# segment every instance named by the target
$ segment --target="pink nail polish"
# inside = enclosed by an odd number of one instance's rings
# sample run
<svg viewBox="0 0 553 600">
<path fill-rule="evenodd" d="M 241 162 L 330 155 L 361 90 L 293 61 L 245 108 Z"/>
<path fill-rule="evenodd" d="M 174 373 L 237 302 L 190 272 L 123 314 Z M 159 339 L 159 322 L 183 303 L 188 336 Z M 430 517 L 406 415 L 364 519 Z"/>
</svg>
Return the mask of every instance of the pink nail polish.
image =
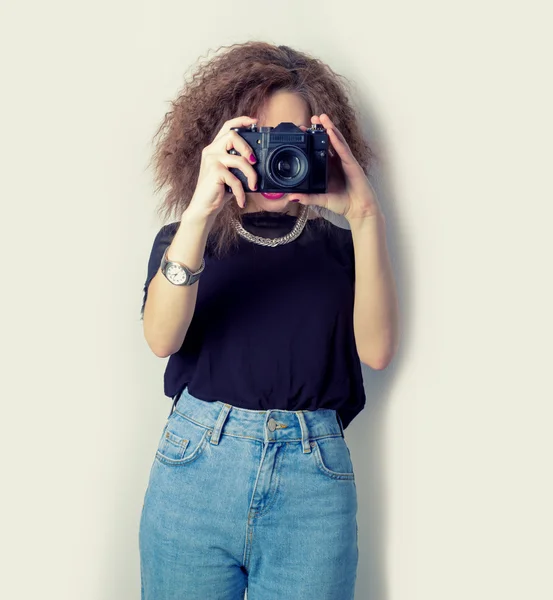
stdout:
<svg viewBox="0 0 553 600">
<path fill-rule="evenodd" d="M 256 162 L 256 158 L 254 154 L 251 154 L 250 157 L 250 162 Z"/>
</svg>

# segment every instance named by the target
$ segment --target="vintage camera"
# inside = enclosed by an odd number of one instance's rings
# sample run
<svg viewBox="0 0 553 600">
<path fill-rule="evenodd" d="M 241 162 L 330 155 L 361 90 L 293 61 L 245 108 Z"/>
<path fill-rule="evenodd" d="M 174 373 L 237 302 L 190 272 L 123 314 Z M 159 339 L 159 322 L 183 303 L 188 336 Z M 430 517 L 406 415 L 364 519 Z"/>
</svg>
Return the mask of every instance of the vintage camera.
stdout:
<svg viewBox="0 0 553 600">
<path fill-rule="evenodd" d="M 248 127 L 237 127 L 233 129 L 250 144 L 258 161 L 252 165 L 258 175 L 256 192 L 307 193 L 323 193 L 327 192 L 328 174 L 328 151 L 329 139 L 325 129 L 320 124 L 313 124 L 305 132 L 291 122 L 283 122 L 275 127 L 257 127 L 256 123 Z M 242 171 L 236 168 L 228 168 L 241 182 L 245 192 L 251 192 L 246 176 Z M 227 153 L 240 155 L 234 148 Z M 231 187 L 225 184 L 226 192 L 232 192 Z"/>
</svg>

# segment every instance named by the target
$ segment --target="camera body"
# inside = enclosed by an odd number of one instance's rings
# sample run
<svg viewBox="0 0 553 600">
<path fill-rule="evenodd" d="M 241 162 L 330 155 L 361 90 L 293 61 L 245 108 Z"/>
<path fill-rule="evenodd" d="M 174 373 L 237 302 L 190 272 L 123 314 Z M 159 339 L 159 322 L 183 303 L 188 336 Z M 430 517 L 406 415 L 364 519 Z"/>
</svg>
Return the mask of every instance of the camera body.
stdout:
<svg viewBox="0 0 553 600">
<path fill-rule="evenodd" d="M 291 122 L 281 122 L 277 127 L 257 127 L 256 123 L 248 127 L 232 128 L 251 145 L 257 160 L 252 166 L 258 175 L 256 190 L 250 190 L 246 176 L 240 169 L 228 168 L 241 182 L 245 192 L 318 193 L 326 193 L 328 181 L 328 153 L 329 139 L 325 129 L 320 124 L 313 124 L 305 132 Z M 240 155 L 234 148 L 227 153 Z M 226 192 L 232 192 L 231 187 L 225 184 Z"/>
</svg>

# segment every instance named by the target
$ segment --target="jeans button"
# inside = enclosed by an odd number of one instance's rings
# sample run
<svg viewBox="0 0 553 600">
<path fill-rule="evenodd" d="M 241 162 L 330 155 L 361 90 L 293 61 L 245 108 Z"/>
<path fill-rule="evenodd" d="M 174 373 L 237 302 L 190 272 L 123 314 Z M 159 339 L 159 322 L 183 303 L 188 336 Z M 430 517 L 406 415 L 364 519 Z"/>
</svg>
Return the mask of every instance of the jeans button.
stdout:
<svg viewBox="0 0 553 600">
<path fill-rule="evenodd" d="M 274 431 L 276 428 L 276 421 L 272 418 L 270 418 L 267 424 L 270 431 Z"/>
</svg>

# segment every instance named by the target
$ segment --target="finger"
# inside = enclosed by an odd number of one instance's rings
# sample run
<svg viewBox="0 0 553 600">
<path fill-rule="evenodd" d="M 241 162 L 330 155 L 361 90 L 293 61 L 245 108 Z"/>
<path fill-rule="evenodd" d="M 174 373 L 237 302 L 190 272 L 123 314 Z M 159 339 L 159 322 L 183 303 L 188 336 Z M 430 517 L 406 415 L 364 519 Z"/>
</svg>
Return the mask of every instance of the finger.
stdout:
<svg viewBox="0 0 553 600">
<path fill-rule="evenodd" d="M 344 146 L 348 149 L 347 150 L 351 152 L 349 145 L 346 140 L 342 133 L 333 125 L 331 126 L 326 128 L 327 130 L 333 133 L 335 138 Z"/>
<path fill-rule="evenodd" d="M 330 142 L 335 149 L 341 160 L 342 164 L 345 168 L 355 165 L 357 162 L 344 138 L 338 134 L 337 130 L 332 127 L 327 127 L 326 130 L 329 136 Z"/>
<path fill-rule="evenodd" d="M 324 125 L 325 129 L 329 130 L 334 133 L 336 138 L 345 146 L 351 154 L 351 150 L 345 138 L 341 132 L 337 129 L 332 121 L 326 113 L 322 113 L 320 119 L 321 123 Z"/>
<path fill-rule="evenodd" d="M 257 183 L 257 174 L 254 168 L 244 157 L 236 155 L 224 153 L 219 159 L 220 163 L 229 168 L 229 167 L 239 169 L 245 176 L 247 178 L 250 190 L 254 191 Z"/>
<path fill-rule="evenodd" d="M 246 204 L 246 198 L 244 190 L 241 181 L 226 168 L 220 168 L 219 183 L 226 183 L 231 188 L 238 205 L 242 208 L 244 208 Z"/>
<path fill-rule="evenodd" d="M 241 127 L 248 126 L 257 121 L 257 118 L 246 116 L 243 115 L 232 119 L 225 122 L 215 137 L 213 141 L 217 140 L 219 138 L 223 135 L 228 132 L 234 127 Z"/>
<path fill-rule="evenodd" d="M 230 130 L 227 135 L 225 149 L 227 152 L 233 149 L 237 151 L 242 156 L 248 160 L 251 164 L 255 164 L 257 161 L 254 150 L 238 132 Z"/>
</svg>

